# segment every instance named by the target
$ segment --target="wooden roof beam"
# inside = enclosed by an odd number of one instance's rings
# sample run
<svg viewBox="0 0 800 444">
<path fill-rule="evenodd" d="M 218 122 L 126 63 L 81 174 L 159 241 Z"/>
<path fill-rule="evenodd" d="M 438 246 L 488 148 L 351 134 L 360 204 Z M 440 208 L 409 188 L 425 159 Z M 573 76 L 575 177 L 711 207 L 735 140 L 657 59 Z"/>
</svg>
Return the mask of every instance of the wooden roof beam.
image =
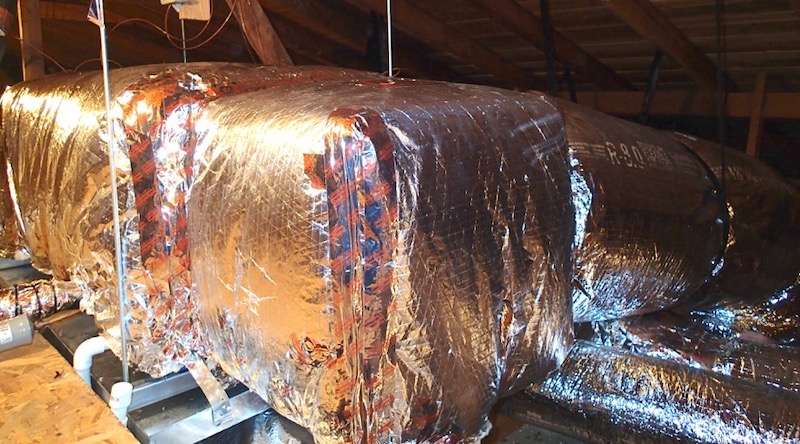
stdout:
<svg viewBox="0 0 800 444">
<path fill-rule="evenodd" d="M 367 37 L 366 32 L 367 23 L 365 14 L 363 27 L 354 26 L 353 17 L 363 13 L 346 4 L 340 3 L 333 4 L 328 0 L 324 1 L 314 0 L 261 0 L 260 2 L 267 12 L 281 16 L 317 34 L 344 46 L 350 50 L 361 54 L 365 53 Z M 444 80 L 459 81 L 468 81 L 467 78 L 445 66 L 422 58 L 414 54 L 418 52 L 414 45 L 406 45 L 396 41 L 395 51 L 396 65 L 407 69 L 419 77 L 426 77 Z"/>
<path fill-rule="evenodd" d="M 99 40 L 96 26 L 90 23 L 87 18 L 87 7 L 79 5 L 68 5 L 54 2 L 40 1 L 41 20 L 56 20 L 44 29 L 48 41 L 54 41 L 54 35 L 63 32 L 64 27 L 72 27 L 71 42 L 77 49 L 68 53 L 68 59 L 81 61 L 99 57 Z M 142 38 L 142 35 L 131 35 L 120 30 L 109 34 L 109 57 L 113 60 L 117 54 L 121 52 L 120 48 L 127 48 L 136 47 L 138 51 L 128 52 L 127 57 L 132 64 L 151 63 L 180 60 L 180 54 L 179 50 L 156 44 L 147 39 Z M 106 25 L 113 25 L 127 19 L 123 16 L 107 9 L 105 13 Z M 69 61 L 59 60 L 60 63 L 65 64 L 67 68 L 71 68 Z M 58 22 L 76 22 L 70 24 Z M 84 27 L 76 30 L 75 26 Z"/>
<path fill-rule="evenodd" d="M 229 7 L 233 8 L 235 16 L 245 36 L 261 62 L 267 65 L 292 65 L 293 63 L 282 42 L 257 0 L 226 0 Z"/>
<path fill-rule="evenodd" d="M 39 0 L 29 1 L 19 0 L 17 8 L 18 10 L 19 30 L 21 41 L 22 69 L 24 80 L 30 80 L 45 76 L 43 52 L 43 45 L 41 25 L 41 14 Z"/>
<path fill-rule="evenodd" d="M 693 43 L 656 7 L 647 0 L 601 0 L 604 5 L 639 34 L 646 39 L 650 41 L 672 58 L 699 84 L 710 89 L 716 88 L 717 83 L 715 63 L 707 57 L 705 53 Z M 730 80 L 726 79 L 728 89 L 735 89 L 735 85 Z"/>
<path fill-rule="evenodd" d="M 553 30 L 552 37 L 554 56 L 556 60 L 573 71 L 578 76 L 603 88 L 611 90 L 633 90 L 637 89 L 628 80 L 595 58 L 561 33 Z M 469 4 L 482 11 L 489 16 L 493 17 L 504 26 L 542 51 L 545 46 L 545 36 L 541 24 L 541 18 L 521 5 L 515 0 L 468 0 Z"/>
<path fill-rule="evenodd" d="M 366 60 L 361 64 L 361 58 L 356 54 L 329 40 L 317 35 L 301 31 L 281 17 L 276 17 L 270 20 L 278 35 L 282 36 L 282 41 L 289 46 L 287 50 L 303 61 L 327 65 L 346 66 L 359 69 L 367 69 Z M 153 63 L 159 61 L 168 61 L 177 62 L 180 58 L 180 52 L 170 46 L 161 46 L 151 43 L 149 39 L 141 40 L 137 44 L 134 37 L 122 29 L 110 35 L 111 50 L 116 49 L 118 41 L 122 46 L 136 46 L 140 47 L 144 45 L 148 48 L 131 54 L 136 63 Z M 77 5 L 70 5 L 46 1 L 41 3 L 42 18 L 55 20 L 88 23 L 86 16 L 87 9 L 83 6 Z M 125 20 L 125 16 L 107 9 L 106 14 L 106 20 L 108 24 L 112 25 Z M 217 39 L 240 40 L 238 32 L 234 33 L 230 30 L 225 30 Z M 204 48 L 196 51 L 198 55 L 209 55 L 204 53 L 214 48 Z M 147 55 L 144 59 L 136 57 L 140 54 Z M 150 28 L 144 28 L 149 32 Z"/>
<path fill-rule="evenodd" d="M 716 94 L 712 91 L 693 92 L 673 91 L 663 91 L 655 93 L 650 112 L 650 116 L 690 116 L 716 118 L 717 114 Z M 578 103 L 612 115 L 625 116 L 639 116 L 645 93 L 637 91 L 585 92 L 578 91 L 577 95 Z M 800 119 L 800 93 L 783 92 L 777 93 L 766 92 L 763 99 L 763 119 Z M 751 118 L 758 96 L 751 92 L 735 92 L 728 94 L 726 102 L 726 115 L 732 118 Z M 568 93 L 562 93 L 561 98 L 569 99 Z"/>
<path fill-rule="evenodd" d="M 789 0 L 791 1 L 791 5 L 794 10 L 800 19 L 800 0 Z"/>
<path fill-rule="evenodd" d="M 541 84 L 521 67 L 498 54 L 488 49 L 468 36 L 445 24 L 439 19 L 405 1 L 397 0 L 392 5 L 392 15 L 395 22 L 395 27 L 414 37 L 433 48 L 450 53 L 469 64 L 476 66 L 489 73 L 508 86 L 521 89 L 541 88 Z M 386 14 L 386 3 L 382 0 L 347 0 L 360 4 L 365 7 Z"/>
<path fill-rule="evenodd" d="M 46 1 L 40 1 L 40 12 L 42 19 L 50 19 L 72 21 L 88 21 L 87 17 L 88 13 L 88 5 L 61 3 Z M 107 9 L 103 12 L 107 24 L 112 24 L 117 23 L 125 19 L 125 17 Z"/>
<path fill-rule="evenodd" d="M 284 17 L 279 15 L 273 15 L 271 21 L 275 28 L 290 51 L 308 59 L 313 64 L 318 64 L 344 67 L 363 70 L 370 69 L 367 60 L 358 53 L 346 47 L 305 29 L 298 29 L 298 25 Z"/>
</svg>

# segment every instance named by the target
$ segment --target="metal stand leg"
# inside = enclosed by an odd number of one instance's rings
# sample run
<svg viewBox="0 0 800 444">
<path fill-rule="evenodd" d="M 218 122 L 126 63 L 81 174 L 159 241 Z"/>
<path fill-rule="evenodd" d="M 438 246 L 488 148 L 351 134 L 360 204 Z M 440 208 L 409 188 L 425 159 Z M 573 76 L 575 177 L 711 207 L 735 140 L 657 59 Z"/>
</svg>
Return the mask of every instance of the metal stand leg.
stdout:
<svg viewBox="0 0 800 444">
<path fill-rule="evenodd" d="M 233 419 L 230 400 L 226 392 L 215 378 L 206 364 L 199 358 L 186 366 L 198 385 L 202 390 L 211 406 L 213 425 L 219 426 Z"/>
</svg>

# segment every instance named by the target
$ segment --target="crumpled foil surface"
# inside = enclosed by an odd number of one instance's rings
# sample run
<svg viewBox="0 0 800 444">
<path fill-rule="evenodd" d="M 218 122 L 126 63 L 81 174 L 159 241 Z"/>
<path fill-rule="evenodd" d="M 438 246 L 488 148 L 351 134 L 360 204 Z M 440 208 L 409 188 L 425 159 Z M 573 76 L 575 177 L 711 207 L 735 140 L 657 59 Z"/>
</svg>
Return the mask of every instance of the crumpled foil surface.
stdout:
<svg viewBox="0 0 800 444">
<path fill-rule="evenodd" d="M 244 92 L 273 87 L 309 83 L 316 85 L 329 79 L 376 75 L 334 68 L 311 67 L 300 70 L 292 67 L 269 67 L 248 65 L 198 63 L 163 68 L 158 72 L 127 86 L 115 101 L 114 116 L 122 134 L 120 140 L 131 164 L 136 226 L 129 227 L 125 234 L 127 239 L 126 284 L 131 310 L 129 328 L 140 350 L 135 356 L 140 368 L 152 374 L 163 374 L 177 370 L 191 358 L 193 353 L 204 355 L 209 353 L 205 339 L 199 334 L 194 320 L 186 204 L 193 177 L 193 157 L 197 142 L 196 123 L 198 116 L 207 104 L 220 98 Z M 114 301 L 103 298 L 94 304 L 94 310 L 102 325 L 114 326 L 119 316 Z M 98 316 L 98 306 L 102 308 L 102 316 Z"/>
<path fill-rule="evenodd" d="M 796 283 L 800 270 L 800 214 L 800 193 L 773 170 L 760 161 L 739 151 L 725 148 L 724 190 L 730 211 L 730 229 L 728 245 L 724 255 L 723 265 L 716 276 L 703 290 L 704 299 L 698 298 L 693 305 L 726 304 L 754 305 L 781 292 Z M 711 169 L 721 182 L 723 175 L 720 145 L 678 133 L 672 133 L 673 138 L 693 150 Z"/>
<path fill-rule="evenodd" d="M 492 88 L 424 82 L 362 79 L 283 87 L 222 98 L 208 105 L 196 123 L 198 141 L 188 208 L 191 258 L 199 320 L 222 367 L 266 398 L 278 412 L 310 429 L 318 443 L 366 442 L 474 442 L 488 431 L 488 411 L 496 399 L 540 380 L 563 359 L 571 342 L 570 254 L 574 223 L 563 125 L 554 108 L 536 97 Z"/>
<path fill-rule="evenodd" d="M 105 110 L 102 73 L 59 74 L 13 86 L 2 95 L 2 149 L 15 202 L 15 212 L 24 243 L 28 248 L 33 266 L 57 280 L 75 282 L 84 296 L 82 303 L 90 310 L 95 307 L 94 301 L 105 300 L 108 307 L 116 303 L 111 192 L 105 128 Z M 136 226 L 131 211 L 133 199 L 130 184 L 130 164 L 123 154 L 117 157 L 121 220 L 126 231 Z M 113 94 L 119 94 L 125 86 L 147 76 L 153 67 L 137 67 L 113 72 L 111 89 Z M 103 321 L 103 309 L 101 303 L 97 307 L 98 320 Z M 139 344 L 133 340 L 132 349 L 142 355 Z M 7 220 L 10 215 L 3 212 L 2 216 Z M 109 337 L 119 352 L 119 346 Z"/>
<path fill-rule="evenodd" d="M 44 318 L 64 309 L 75 307 L 82 297 L 80 291 L 74 283 L 68 282 L 59 282 L 51 280 L 36 280 L 28 283 L 15 285 L 11 287 L 0 289 L 0 321 L 24 314 L 35 320 Z"/>
<path fill-rule="evenodd" d="M 111 75 L 115 131 L 112 137 L 118 148 L 117 166 L 125 266 L 128 319 L 129 357 L 141 370 L 157 377 L 180 369 L 194 352 L 204 353 L 206 346 L 192 320 L 185 200 L 191 174 L 191 154 L 194 147 L 194 119 L 205 104 L 220 97 L 272 85 L 357 75 L 352 71 L 328 68 L 300 70 L 233 64 L 193 63 L 170 66 L 158 65 L 112 70 Z M 17 204 L 10 212 L 0 205 L 4 239 L 8 228 L 20 225 L 25 245 L 30 249 L 34 267 L 61 280 L 71 280 L 81 287 L 83 308 L 92 314 L 116 353 L 120 351 L 118 336 L 119 317 L 114 255 L 102 74 L 98 73 L 61 74 L 14 86 L 3 95 L 3 152 Z"/>
<path fill-rule="evenodd" d="M 14 199 L 8 176 L 4 151 L 0 149 L 0 258 L 14 258 L 16 253 L 23 245 L 17 223 L 15 211 Z"/>
<path fill-rule="evenodd" d="M 711 275 L 720 259 L 726 240 L 726 208 L 713 175 L 693 153 L 661 132 L 598 112 L 569 102 L 549 97 L 564 118 L 572 164 L 573 199 L 576 210 L 574 313 L 576 322 L 605 320 L 656 311 L 689 299 Z"/>
<path fill-rule="evenodd" d="M 800 391 L 800 348 L 778 345 L 768 337 L 751 332 L 735 333 L 731 330 L 722 330 L 705 322 L 706 318 L 700 314 L 661 312 L 638 317 L 592 324 L 591 333 L 583 334 L 588 328 L 580 328 L 580 336 L 596 343 L 719 373 L 795 391 Z"/>
<path fill-rule="evenodd" d="M 700 317 L 708 328 L 726 331 L 731 331 L 740 337 L 760 339 L 765 337 L 778 344 L 796 346 L 800 345 L 800 286 L 794 286 L 777 294 L 765 302 L 756 305 L 731 308 L 721 307 L 710 310 L 692 313 Z"/>
<path fill-rule="evenodd" d="M 577 340 L 575 345 L 561 367 L 540 384 L 536 384 L 523 395 L 512 398 L 502 406 L 504 412 L 592 442 L 651 442 L 756 443 L 800 442 L 800 430 L 796 426 L 800 420 L 800 395 L 795 392 L 726 376 L 662 360 L 630 353 Z"/>
</svg>

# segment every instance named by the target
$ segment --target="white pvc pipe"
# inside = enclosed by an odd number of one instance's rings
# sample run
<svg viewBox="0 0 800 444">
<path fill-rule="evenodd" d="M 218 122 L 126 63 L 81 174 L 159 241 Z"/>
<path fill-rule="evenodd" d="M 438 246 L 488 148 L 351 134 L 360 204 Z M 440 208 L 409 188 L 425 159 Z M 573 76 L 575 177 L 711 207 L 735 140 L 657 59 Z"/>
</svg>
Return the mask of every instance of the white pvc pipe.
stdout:
<svg viewBox="0 0 800 444">
<path fill-rule="evenodd" d="M 83 381 L 91 387 L 91 370 L 93 357 L 109 349 L 108 343 L 101 337 L 97 336 L 89 339 L 80 344 L 75 351 L 73 358 L 73 366 Z"/>
<path fill-rule="evenodd" d="M 121 421 L 123 425 L 127 425 L 127 412 L 132 400 L 132 393 L 133 387 L 131 383 L 125 382 L 117 382 L 112 387 L 109 402 L 109 406 L 117 418 Z"/>
</svg>

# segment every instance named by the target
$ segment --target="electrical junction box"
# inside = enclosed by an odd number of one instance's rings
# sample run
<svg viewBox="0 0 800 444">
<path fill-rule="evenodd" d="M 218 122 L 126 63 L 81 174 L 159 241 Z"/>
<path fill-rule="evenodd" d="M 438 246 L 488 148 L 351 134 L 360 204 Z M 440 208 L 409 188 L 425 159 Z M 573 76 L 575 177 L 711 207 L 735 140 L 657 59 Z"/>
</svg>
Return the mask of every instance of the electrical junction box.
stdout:
<svg viewBox="0 0 800 444">
<path fill-rule="evenodd" d="M 210 0 L 160 0 L 161 4 L 172 6 L 179 12 L 179 16 L 181 20 L 194 20 L 207 21 L 211 19 Z"/>
</svg>

